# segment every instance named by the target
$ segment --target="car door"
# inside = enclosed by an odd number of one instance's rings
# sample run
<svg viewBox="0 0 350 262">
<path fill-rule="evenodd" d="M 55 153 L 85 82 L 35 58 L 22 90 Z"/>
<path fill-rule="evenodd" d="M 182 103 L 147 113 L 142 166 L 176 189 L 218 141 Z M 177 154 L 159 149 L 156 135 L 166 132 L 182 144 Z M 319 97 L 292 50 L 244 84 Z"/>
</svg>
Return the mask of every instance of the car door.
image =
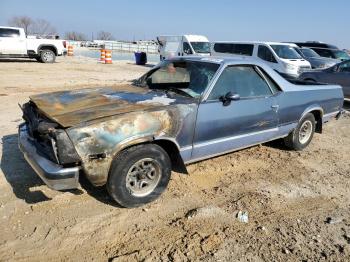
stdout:
<svg viewBox="0 0 350 262">
<path fill-rule="evenodd" d="M 264 45 L 260 45 L 258 46 L 257 57 L 261 59 L 272 68 L 275 70 L 279 71 L 277 72 L 282 72 L 281 68 L 273 53 L 272 52 L 267 46 Z"/>
<path fill-rule="evenodd" d="M 192 159 L 200 159 L 230 151 L 269 140 L 276 136 L 278 129 L 278 121 L 277 112 L 278 106 L 274 97 L 273 92 L 268 84 L 265 80 L 259 68 L 251 65 L 241 65 L 237 66 L 229 66 L 224 69 L 218 78 L 209 95 L 199 104 L 193 144 Z M 228 100 L 224 98 L 226 94 L 234 95 L 234 100 Z"/>
<path fill-rule="evenodd" d="M 18 55 L 22 54 L 26 54 L 26 44 L 25 39 L 22 39 L 20 35 L 20 31 L 18 29 L 8 28 L 0 28 L 0 53 L 2 54 L 13 55 L 17 54 Z"/>
<path fill-rule="evenodd" d="M 348 61 L 341 63 L 338 67 L 336 73 L 335 71 L 335 75 L 337 79 L 337 83 L 343 87 L 344 96 L 347 98 L 350 98 L 350 61 Z"/>
</svg>

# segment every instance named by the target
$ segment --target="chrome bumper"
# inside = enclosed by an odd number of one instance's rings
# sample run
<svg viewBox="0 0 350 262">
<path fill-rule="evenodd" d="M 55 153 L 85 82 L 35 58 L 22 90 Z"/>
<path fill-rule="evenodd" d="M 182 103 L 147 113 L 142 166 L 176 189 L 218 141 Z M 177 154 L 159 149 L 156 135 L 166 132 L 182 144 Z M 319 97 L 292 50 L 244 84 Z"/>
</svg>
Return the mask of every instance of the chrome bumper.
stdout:
<svg viewBox="0 0 350 262">
<path fill-rule="evenodd" d="M 19 126 L 18 134 L 19 138 L 19 147 L 23 154 L 26 160 L 47 186 L 55 190 L 65 190 L 77 188 L 79 185 L 79 171 L 80 167 L 73 167 L 65 168 L 61 166 L 38 154 L 36 147 L 33 145 L 34 141 L 29 137 L 26 124 L 23 124 Z"/>
</svg>

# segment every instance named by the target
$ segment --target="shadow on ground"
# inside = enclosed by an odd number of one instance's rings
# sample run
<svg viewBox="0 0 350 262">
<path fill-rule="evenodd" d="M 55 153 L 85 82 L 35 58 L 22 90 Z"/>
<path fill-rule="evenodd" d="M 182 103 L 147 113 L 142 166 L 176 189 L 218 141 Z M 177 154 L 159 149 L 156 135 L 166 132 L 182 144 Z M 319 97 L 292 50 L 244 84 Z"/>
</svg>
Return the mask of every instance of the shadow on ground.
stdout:
<svg viewBox="0 0 350 262">
<path fill-rule="evenodd" d="M 50 200 L 52 199 L 48 197 L 41 191 L 31 189 L 45 184 L 43 182 L 40 178 L 33 170 L 24 158 L 22 153 L 18 147 L 18 134 L 13 134 L 2 137 L 2 157 L 0 166 L 8 183 L 11 185 L 13 192 L 17 198 L 22 199 L 28 204 L 32 204 Z M 91 196 L 103 203 L 117 207 L 119 207 L 109 196 L 105 187 L 95 187 L 90 184 L 83 174 L 80 177 L 80 183 L 82 188 Z M 71 194 L 79 195 L 83 194 L 83 190 L 78 189 L 74 190 L 68 190 Z"/>
<path fill-rule="evenodd" d="M 18 59 L 12 58 L 14 59 L 9 58 L 5 58 L 1 59 L 0 57 L 0 63 L 5 62 L 12 62 L 27 63 L 36 62 L 36 63 L 38 62 L 34 59 Z"/>
<path fill-rule="evenodd" d="M 40 202 L 50 200 L 43 192 L 39 191 L 31 191 L 30 188 L 42 185 L 43 183 L 39 177 L 35 173 L 27 163 L 24 158 L 18 147 L 18 134 L 13 134 L 2 137 L 2 149 L 1 168 L 4 174 L 6 179 L 11 186 L 16 197 L 22 199 L 27 203 L 31 204 Z"/>
<path fill-rule="evenodd" d="M 103 203 L 114 207 L 123 208 L 122 206 L 121 206 L 117 203 L 109 196 L 106 186 L 94 187 L 87 179 L 84 174 L 80 174 L 79 180 L 81 187 L 85 190 L 87 194 L 99 201 Z"/>
</svg>

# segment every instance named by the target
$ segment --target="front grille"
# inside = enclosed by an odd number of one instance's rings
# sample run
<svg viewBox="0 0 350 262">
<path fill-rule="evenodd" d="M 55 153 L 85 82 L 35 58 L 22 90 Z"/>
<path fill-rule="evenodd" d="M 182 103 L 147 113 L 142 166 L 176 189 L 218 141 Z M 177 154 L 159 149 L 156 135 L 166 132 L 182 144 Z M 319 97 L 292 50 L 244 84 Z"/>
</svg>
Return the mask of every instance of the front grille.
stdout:
<svg viewBox="0 0 350 262">
<path fill-rule="evenodd" d="M 47 131 L 47 127 L 54 127 L 59 125 L 51 121 L 41 114 L 37 108 L 32 102 L 28 102 L 22 106 L 23 115 L 23 119 L 24 119 L 28 128 L 28 132 L 31 139 L 31 143 L 35 146 L 39 154 L 48 159 L 58 164 L 58 161 L 54 137 Z"/>
<path fill-rule="evenodd" d="M 298 73 L 301 73 L 307 70 L 310 70 L 312 68 L 309 66 L 300 66 L 298 70 Z"/>
</svg>

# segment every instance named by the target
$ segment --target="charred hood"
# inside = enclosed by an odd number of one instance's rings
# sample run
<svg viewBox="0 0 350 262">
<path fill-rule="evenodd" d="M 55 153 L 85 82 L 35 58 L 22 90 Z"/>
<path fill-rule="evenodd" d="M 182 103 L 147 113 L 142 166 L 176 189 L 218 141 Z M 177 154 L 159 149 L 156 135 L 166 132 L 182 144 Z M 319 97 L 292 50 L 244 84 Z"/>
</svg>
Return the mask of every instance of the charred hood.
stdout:
<svg viewBox="0 0 350 262">
<path fill-rule="evenodd" d="M 114 115 L 143 110 L 151 110 L 158 107 L 163 107 L 177 102 L 178 98 L 167 96 L 164 92 L 151 90 L 132 86 L 123 86 L 116 88 L 93 88 L 69 91 L 64 91 L 35 95 L 30 97 L 31 100 L 42 114 L 58 123 L 64 127 L 70 127 L 80 123 Z"/>
</svg>

